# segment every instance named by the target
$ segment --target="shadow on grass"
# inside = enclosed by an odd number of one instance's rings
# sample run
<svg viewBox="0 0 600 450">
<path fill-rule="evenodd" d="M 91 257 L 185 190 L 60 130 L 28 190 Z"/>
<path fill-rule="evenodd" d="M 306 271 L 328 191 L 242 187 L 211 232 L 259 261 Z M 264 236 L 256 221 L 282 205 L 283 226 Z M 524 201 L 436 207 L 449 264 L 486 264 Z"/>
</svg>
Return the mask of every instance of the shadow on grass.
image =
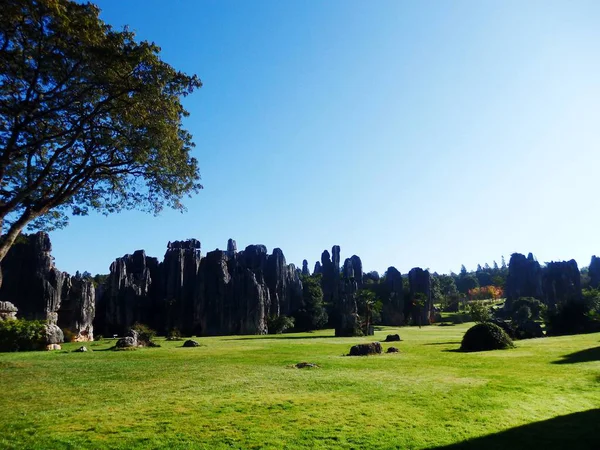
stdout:
<svg viewBox="0 0 600 450">
<path fill-rule="evenodd" d="M 600 409 L 594 409 L 588 411 L 570 414 L 543 421 L 517 427 L 501 432 L 442 447 L 436 447 L 430 450 L 439 450 L 480 449 L 493 450 L 508 449 L 512 450 L 527 449 L 538 449 L 551 450 L 566 449 L 573 450 L 600 449 L 600 433 L 598 433 L 598 423 L 600 423 Z"/>
<path fill-rule="evenodd" d="M 459 341 L 453 341 L 449 342 L 444 342 L 426 343 L 422 345 L 425 345 L 429 346 L 436 345 L 459 345 L 462 343 Z"/>
<path fill-rule="evenodd" d="M 285 334 L 281 335 L 268 335 L 250 336 L 246 336 L 223 339 L 227 341 L 234 340 L 253 340 L 260 339 L 264 340 L 277 339 L 291 339 L 289 340 L 298 339 L 314 339 L 333 338 L 337 337 L 333 335 L 328 335 L 322 336 L 324 335 L 306 336 L 287 336 Z"/>
<path fill-rule="evenodd" d="M 600 361 L 600 347 L 596 347 L 583 350 L 573 353 L 561 356 L 562 359 L 553 362 L 553 364 L 569 364 L 586 362 L 595 361 Z"/>
</svg>

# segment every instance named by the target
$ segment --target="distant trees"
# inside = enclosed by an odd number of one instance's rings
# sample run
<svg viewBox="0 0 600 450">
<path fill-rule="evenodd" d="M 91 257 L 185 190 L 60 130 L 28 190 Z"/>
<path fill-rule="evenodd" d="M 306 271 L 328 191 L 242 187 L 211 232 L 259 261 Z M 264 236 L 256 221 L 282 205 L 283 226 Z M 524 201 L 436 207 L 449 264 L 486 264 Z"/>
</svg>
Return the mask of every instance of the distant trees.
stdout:
<svg viewBox="0 0 600 450">
<path fill-rule="evenodd" d="M 328 321 L 328 315 L 325 308 L 323 297 L 323 292 L 321 286 L 321 274 L 310 276 L 302 276 L 303 292 L 303 303 L 302 307 L 293 313 L 294 323 L 294 328 L 299 331 L 306 331 L 324 328 Z"/>
</svg>

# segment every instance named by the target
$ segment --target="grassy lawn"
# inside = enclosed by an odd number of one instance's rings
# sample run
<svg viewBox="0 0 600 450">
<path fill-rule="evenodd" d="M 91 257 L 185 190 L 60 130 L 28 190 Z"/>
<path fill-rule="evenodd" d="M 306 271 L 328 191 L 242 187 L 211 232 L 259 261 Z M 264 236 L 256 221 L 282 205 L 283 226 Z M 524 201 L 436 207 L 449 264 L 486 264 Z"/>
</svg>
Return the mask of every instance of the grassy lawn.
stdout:
<svg viewBox="0 0 600 450">
<path fill-rule="evenodd" d="M 88 345 L 94 352 L 70 353 L 81 344 L 65 344 L 62 351 L 0 354 L 0 448 L 56 449 L 69 448 L 203 448 L 210 449 L 233 448 L 311 448 L 399 448 L 403 449 L 456 448 L 599 448 L 600 402 L 600 334 L 518 341 L 515 350 L 463 354 L 454 351 L 470 323 L 451 327 L 383 328 L 370 338 L 332 338 L 333 331 L 275 336 L 242 336 L 199 338 L 204 347 L 180 349 L 182 342 L 158 341 L 163 347 L 120 352 L 104 351 L 115 343 L 110 339 Z M 354 343 L 385 339 L 386 334 L 399 332 L 403 341 L 382 346 L 398 346 L 402 353 L 368 357 L 343 357 Z M 301 361 L 315 362 L 320 368 L 299 370 L 290 366 Z"/>
</svg>

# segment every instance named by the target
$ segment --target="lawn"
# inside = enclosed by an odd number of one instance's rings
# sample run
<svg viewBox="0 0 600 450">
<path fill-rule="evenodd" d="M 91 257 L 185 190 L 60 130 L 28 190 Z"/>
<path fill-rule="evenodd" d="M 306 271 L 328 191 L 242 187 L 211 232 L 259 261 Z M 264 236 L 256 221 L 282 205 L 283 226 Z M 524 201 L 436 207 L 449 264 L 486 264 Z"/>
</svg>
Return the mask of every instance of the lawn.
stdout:
<svg viewBox="0 0 600 450">
<path fill-rule="evenodd" d="M 0 448 L 54 449 L 111 448 L 227 449 L 399 448 L 403 449 L 506 448 L 582 449 L 600 448 L 600 346 L 600 334 L 594 334 L 518 341 L 516 349 L 481 353 L 456 353 L 468 324 L 447 327 L 383 328 L 370 338 L 333 338 L 333 331 L 272 336 L 239 336 L 198 338 L 203 347 L 181 348 L 182 342 L 158 341 L 163 347 L 117 352 L 107 350 L 114 343 L 113 339 L 87 344 L 94 352 L 78 353 L 70 352 L 82 344 L 64 344 L 63 351 L 0 354 Z M 382 345 L 386 347 L 399 346 L 401 353 L 366 357 L 344 357 L 353 343 L 384 339 L 386 334 L 398 332 L 404 341 Z M 316 363 L 320 368 L 296 369 L 291 366 L 302 361 Z"/>
</svg>

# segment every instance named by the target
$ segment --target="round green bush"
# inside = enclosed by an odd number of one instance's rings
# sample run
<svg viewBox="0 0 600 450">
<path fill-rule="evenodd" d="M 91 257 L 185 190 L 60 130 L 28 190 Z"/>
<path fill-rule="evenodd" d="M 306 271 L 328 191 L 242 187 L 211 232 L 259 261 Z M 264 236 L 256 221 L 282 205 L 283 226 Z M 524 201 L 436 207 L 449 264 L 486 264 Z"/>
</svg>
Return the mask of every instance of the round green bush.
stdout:
<svg viewBox="0 0 600 450">
<path fill-rule="evenodd" d="M 511 339 L 502 328 L 492 323 L 480 323 L 467 330 L 462 341 L 460 351 L 483 351 L 505 349 L 514 347 L 513 341 Z"/>
</svg>

